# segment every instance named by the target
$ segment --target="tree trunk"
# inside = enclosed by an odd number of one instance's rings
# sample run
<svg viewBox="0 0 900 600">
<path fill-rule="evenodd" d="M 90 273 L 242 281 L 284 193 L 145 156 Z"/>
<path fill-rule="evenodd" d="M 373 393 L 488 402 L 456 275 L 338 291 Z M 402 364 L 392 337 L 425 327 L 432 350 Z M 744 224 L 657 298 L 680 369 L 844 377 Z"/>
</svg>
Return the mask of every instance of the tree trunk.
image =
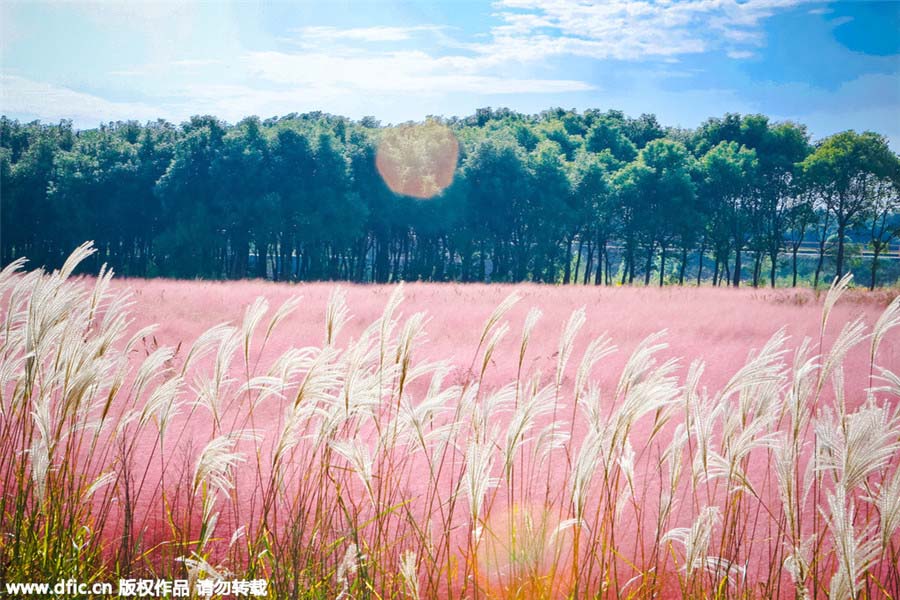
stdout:
<svg viewBox="0 0 900 600">
<path fill-rule="evenodd" d="M 723 267 L 725 275 L 724 280 L 726 286 L 731 285 L 732 281 L 732 273 L 730 265 L 729 257 L 727 253 L 723 262 Z M 722 278 L 720 278 L 720 283 L 721 285 Z"/>
<path fill-rule="evenodd" d="M 836 276 L 839 280 L 843 275 L 844 241 L 844 236 L 846 225 L 844 222 L 839 222 L 837 234 L 838 240 L 838 247 L 836 261 Z"/>
<path fill-rule="evenodd" d="M 792 250 L 792 287 L 797 287 L 798 271 L 798 254 L 799 246 L 794 246 Z"/>
<path fill-rule="evenodd" d="M 825 241 L 823 240 L 820 244 L 819 253 L 819 257 L 818 259 L 814 277 L 814 289 L 817 289 L 824 261 L 825 249 Z"/>
<path fill-rule="evenodd" d="M 741 272 L 742 268 L 741 259 L 742 259 L 740 246 L 736 247 L 736 251 L 735 266 L 733 276 L 733 283 L 734 287 L 739 287 L 741 279 Z"/>
<path fill-rule="evenodd" d="M 486 278 L 486 266 L 485 249 L 485 245 L 482 241 L 479 246 L 479 282 L 481 283 L 485 282 Z"/>
<path fill-rule="evenodd" d="M 679 279 L 679 285 L 683 286 L 684 283 L 687 261 L 688 250 L 686 244 L 682 249 L 681 262 L 680 266 Z"/>
<path fill-rule="evenodd" d="M 584 277 L 583 278 L 583 284 L 586 285 L 590 282 L 590 278 L 592 270 L 593 257 L 594 251 L 594 246 L 593 242 L 588 241 L 588 250 L 586 260 Z"/>
<path fill-rule="evenodd" d="M 873 253 L 871 269 L 871 279 L 869 289 L 874 290 L 876 284 L 877 264 L 878 258 L 881 251 L 881 245 L 876 243 L 873 247 Z"/>
<path fill-rule="evenodd" d="M 777 253 L 770 255 L 771 262 L 770 271 L 770 282 L 773 289 L 776 287 L 776 282 L 777 260 Z"/>
<path fill-rule="evenodd" d="M 645 264 L 644 281 L 644 285 L 648 287 L 651 277 L 652 261 L 654 254 L 655 248 L 655 244 L 651 244 L 648 249 L 647 254 L 647 259 Z"/>
<path fill-rule="evenodd" d="M 264 240 L 257 248 L 257 277 L 264 279 L 268 279 L 268 241 Z"/>
<path fill-rule="evenodd" d="M 697 286 L 700 287 L 702 279 L 702 274 L 704 262 L 705 244 L 705 240 L 701 244 L 699 250 L 698 259 L 698 263 Z"/>
<path fill-rule="evenodd" d="M 720 266 L 720 256 L 718 252 L 715 253 L 714 271 L 712 279 L 712 284 L 714 288 L 718 285 Z"/>
<path fill-rule="evenodd" d="M 582 252 L 584 243 L 582 239 L 579 239 L 577 254 L 574 271 L 573 283 L 577 284 L 579 279 L 580 269 L 582 258 Z"/>
<path fill-rule="evenodd" d="M 564 270 L 564 278 L 563 285 L 569 285 L 571 278 L 571 272 L 572 250 L 573 242 L 572 238 L 569 238 L 566 245 L 565 265 Z M 577 271 L 576 276 L 577 278 Z"/>
<path fill-rule="evenodd" d="M 610 264 L 609 251 L 604 242 L 601 258 L 603 262 L 605 275 L 605 284 L 608 286 L 612 284 L 610 273 Z"/>
<path fill-rule="evenodd" d="M 665 243 L 663 243 L 661 249 L 661 260 L 659 276 L 659 286 L 662 287 L 664 283 L 665 265 L 667 251 L 667 247 Z"/>
<path fill-rule="evenodd" d="M 754 254 L 753 275 L 752 280 L 752 286 L 755 288 L 758 288 L 759 276 L 761 269 L 761 253 L 757 251 Z"/>
</svg>

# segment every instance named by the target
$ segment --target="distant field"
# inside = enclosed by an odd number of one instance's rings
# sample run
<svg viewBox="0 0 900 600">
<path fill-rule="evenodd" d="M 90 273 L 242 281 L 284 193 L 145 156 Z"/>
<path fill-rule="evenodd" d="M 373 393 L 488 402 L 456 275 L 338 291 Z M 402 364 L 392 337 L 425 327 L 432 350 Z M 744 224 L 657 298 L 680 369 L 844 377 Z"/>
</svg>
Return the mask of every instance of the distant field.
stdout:
<svg viewBox="0 0 900 600">
<path fill-rule="evenodd" d="M 573 311 L 584 306 L 587 320 L 576 342 L 576 354 L 593 338 L 606 332 L 620 350 L 595 370 L 602 383 L 614 382 L 633 347 L 648 334 L 667 329 L 665 356 L 681 359 L 681 376 L 694 358 L 706 361 L 703 383 L 713 389 L 720 387 L 746 359 L 748 351 L 759 348 L 783 326 L 795 347 L 805 336 L 818 340 L 824 291 L 817 294 L 808 289 L 784 290 L 742 288 L 559 286 L 532 284 L 459 284 L 407 283 L 401 311 L 405 316 L 424 310 L 429 318 L 422 358 L 451 360 L 460 370 L 468 369 L 485 320 L 502 300 L 515 291 L 522 299 L 507 316 L 513 330 L 497 352 L 499 357 L 517 349 L 519 332 L 529 308 L 537 308 L 544 314 L 535 329 L 527 364 L 549 376 L 557 363 L 554 355 L 562 327 Z M 254 281 L 236 282 L 209 282 L 120 279 L 113 285 L 133 290 L 135 325 L 161 324 L 156 336 L 160 344 L 187 344 L 208 327 L 227 321 L 239 326 L 245 308 L 258 296 L 265 297 L 273 309 L 296 295 L 303 300 L 268 346 L 273 356 L 292 346 L 321 345 L 324 313 L 329 296 L 336 287 L 346 291 L 351 318 L 342 337 L 353 337 L 379 316 L 395 286 L 317 283 L 296 285 Z M 889 290 L 870 292 L 850 290 L 835 309 L 825 344 L 837 334 L 839 325 L 861 315 L 871 326 L 895 294 Z M 868 375 L 867 357 L 861 347 L 845 367 L 848 386 L 859 387 Z M 486 379 L 492 385 L 506 384 L 515 377 L 513 360 L 496 360 Z M 882 365 L 900 365 L 900 341 L 888 338 L 881 349 Z"/>
</svg>

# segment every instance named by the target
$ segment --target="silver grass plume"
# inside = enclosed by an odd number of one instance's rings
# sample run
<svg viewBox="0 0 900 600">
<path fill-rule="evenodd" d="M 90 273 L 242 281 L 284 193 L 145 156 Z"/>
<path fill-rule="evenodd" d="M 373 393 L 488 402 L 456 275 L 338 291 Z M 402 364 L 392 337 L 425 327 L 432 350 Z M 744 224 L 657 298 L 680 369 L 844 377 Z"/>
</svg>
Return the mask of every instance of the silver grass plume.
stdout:
<svg viewBox="0 0 900 600">
<path fill-rule="evenodd" d="M 828 320 L 833 309 L 836 304 L 848 287 L 853 277 L 852 273 L 847 272 L 841 279 L 835 278 L 827 293 L 823 306 L 820 330 L 820 336 L 823 337 L 826 329 Z"/>
<path fill-rule="evenodd" d="M 420 598 L 418 573 L 417 556 L 414 551 L 409 550 L 402 553 L 400 559 L 400 573 L 409 596 L 414 600 L 419 600 Z"/>
<path fill-rule="evenodd" d="M 574 348 L 574 344 L 578 333 L 586 321 L 585 308 L 582 307 L 572 312 L 561 334 L 557 351 L 557 362 L 555 380 L 556 389 L 558 393 L 561 386 L 564 373 Z"/>
<path fill-rule="evenodd" d="M 332 290 L 329 298 L 326 310 L 325 319 L 325 345 L 328 346 L 335 344 L 337 337 L 344 326 L 349 320 L 349 311 L 346 300 L 346 293 L 342 288 L 337 287 Z"/>
<path fill-rule="evenodd" d="M 255 331 L 262 319 L 268 311 L 269 305 L 267 300 L 263 297 L 257 297 L 250 306 L 248 306 L 245 312 L 243 322 L 240 330 L 245 364 L 249 369 L 252 339 Z"/>
<path fill-rule="evenodd" d="M 712 506 L 708 506 L 703 508 L 690 528 L 676 528 L 671 530 L 662 538 L 661 542 L 676 541 L 684 547 L 685 557 L 684 569 L 689 577 L 696 569 L 705 569 L 708 549 L 712 531 L 719 518 L 719 508 Z"/>
<path fill-rule="evenodd" d="M 879 317 L 873 329 L 870 350 L 870 361 L 873 365 L 876 355 L 881 342 L 887 333 L 892 329 L 900 324 L 900 295 L 897 295 Z"/>
<path fill-rule="evenodd" d="M 885 468 L 900 449 L 900 416 L 897 409 L 892 409 L 886 404 L 881 407 L 869 402 L 856 411 L 847 415 L 843 422 L 828 417 L 831 411 L 825 411 L 826 416 L 817 422 L 816 433 L 818 441 L 819 471 L 831 472 L 835 482 L 839 482 L 848 491 L 864 485 L 868 476 Z"/>
<path fill-rule="evenodd" d="M 829 598 L 839 600 L 850 600 L 858 597 L 861 589 L 863 575 L 875 562 L 881 550 L 881 540 L 874 534 L 874 527 L 866 526 L 864 530 L 858 534 L 854 528 L 855 512 L 853 500 L 847 499 L 844 486 L 838 485 L 834 494 L 829 494 L 827 500 L 829 512 L 822 511 L 834 538 L 834 545 L 838 566 L 830 582 Z"/>
</svg>

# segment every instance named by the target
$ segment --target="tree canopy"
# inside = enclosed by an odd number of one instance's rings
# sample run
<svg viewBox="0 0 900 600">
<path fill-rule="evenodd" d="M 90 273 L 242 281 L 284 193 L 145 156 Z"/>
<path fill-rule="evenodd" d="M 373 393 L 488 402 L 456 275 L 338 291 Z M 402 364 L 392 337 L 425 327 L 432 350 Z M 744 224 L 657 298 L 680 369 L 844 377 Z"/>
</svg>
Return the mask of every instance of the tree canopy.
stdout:
<svg viewBox="0 0 900 600">
<path fill-rule="evenodd" d="M 211 116 L 196 116 L 178 126 L 167 122 L 115 122 L 77 131 L 68 120 L 55 124 L 0 119 L 0 260 L 5 264 L 23 255 L 38 265 L 59 266 L 75 245 L 93 239 L 99 250 L 88 270 L 105 263 L 127 276 L 229 279 L 254 277 L 293 281 L 326 280 L 532 281 L 571 284 L 680 283 L 709 281 L 714 285 L 796 285 L 805 280 L 815 284 L 854 269 L 871 284 L 895 283 L 900 275 L 895 249 L 900 232 L 900 161 L 881 134 L 844 131 L 813 144 L 804 126 L 792 122 L 774 123 L 764 115 L 730 115 L 709 119 L 695 130 L 664 128 L 652 114 L 632 118 L 619 111 L 551 109 L 535 115 L 485 108 L 466 118 L 430 118 L 423 124 L 384 126 L 370 116 L 357 121 L 320 112 L 262 120 L 252 116 L 232 125 Z"/>
</svg>

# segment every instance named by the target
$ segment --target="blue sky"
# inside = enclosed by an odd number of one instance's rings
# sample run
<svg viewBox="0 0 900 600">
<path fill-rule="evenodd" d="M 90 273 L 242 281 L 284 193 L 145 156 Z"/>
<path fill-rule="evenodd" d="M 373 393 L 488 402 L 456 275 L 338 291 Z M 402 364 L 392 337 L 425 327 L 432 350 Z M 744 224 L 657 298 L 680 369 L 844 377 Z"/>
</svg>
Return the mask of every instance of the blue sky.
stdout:
<svg viewBox="0 0 900 600">
<path fill-rule="evenodd" d="M 232 122 L 253 113 L 262 117 L 317 110 L 354 117 L 373 115 L 386 123 L 418 120 L 430 114 L 466 115 L 483 106 L 502 106 L 533 113 L 549 107 L 619 109 L 632 116 L 652 111 L 664 125 L 694 127 L 706 118 L 730 112 L 762 112 L 776 119 L 804 122 L 816 139 L 845 129 L 874 130 L 887 136 L 896 151 L 900 144 L 900 2 L 812 2 L 801 0 L 584 1 L 580 0 L 333 1 L 291 3 L 47 2 L 0 2 L 0 111 L 19 120 L 72 118 L 78 127 L 91 127 L 107 120 L 164 118 L 178 122 L 193 114 L 213 114 Z"/>
</svg>

